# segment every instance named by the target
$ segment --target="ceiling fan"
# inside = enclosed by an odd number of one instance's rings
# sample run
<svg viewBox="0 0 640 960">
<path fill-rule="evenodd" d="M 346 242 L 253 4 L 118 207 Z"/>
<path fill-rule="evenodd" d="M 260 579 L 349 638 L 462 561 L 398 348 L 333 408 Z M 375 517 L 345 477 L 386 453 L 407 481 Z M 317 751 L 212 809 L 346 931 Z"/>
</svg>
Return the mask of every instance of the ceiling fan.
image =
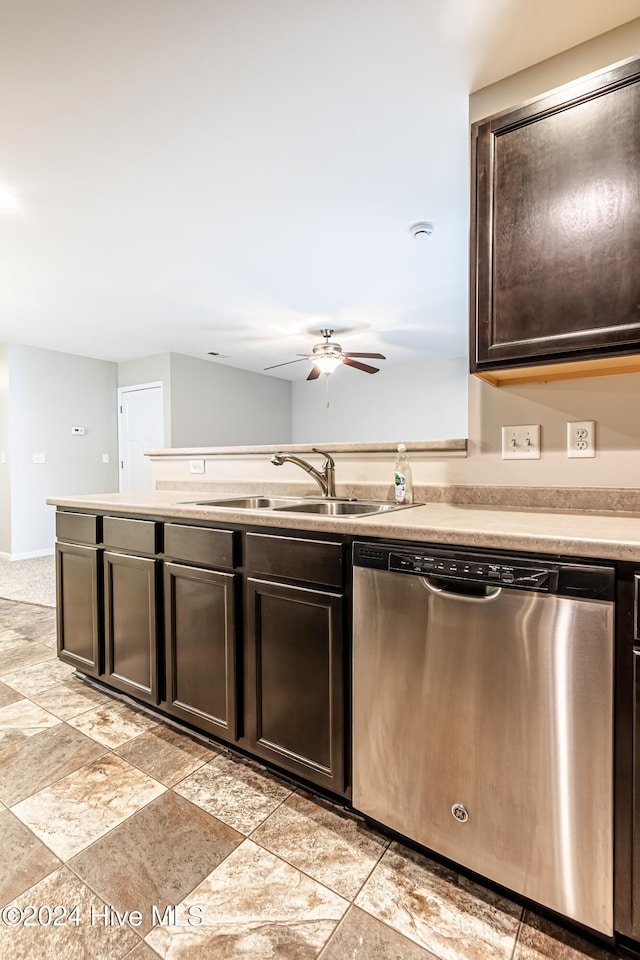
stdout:
<svg viewBox="0 0 640 960">
<path fill-rule="evenodd" d="M 299 362 L 303 359 L 313 359 L 313 366 L 306 380 L 315 380 L 324 372 L 327 376 L 335 370 L 340 363 L 344 364 L 370 374 L 378 372 L 379 368 L 360 362 L 354 358 L 364 358 L 384 360 L 385 356 L 379 353 L 344 352 L 340 344 L 331 341 L 330 337 L 335 333 L 333 329 L 321 329 L 321 336 L 325 338 L 325 342 L 314 345 L 311 354 L 298 354 L 299 359 L 272 365 L 263 369 L 267 370 L 293 363 Z"/>
</svg>

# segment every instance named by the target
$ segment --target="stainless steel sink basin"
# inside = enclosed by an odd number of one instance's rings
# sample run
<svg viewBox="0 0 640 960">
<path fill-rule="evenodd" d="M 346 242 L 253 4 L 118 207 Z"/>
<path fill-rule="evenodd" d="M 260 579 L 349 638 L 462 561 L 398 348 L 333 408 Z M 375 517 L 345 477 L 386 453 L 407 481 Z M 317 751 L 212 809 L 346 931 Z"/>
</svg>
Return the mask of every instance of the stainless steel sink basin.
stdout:
<svg viewBox="0 0 640 960">
<path fill-rule="evenodd" d="M 290 512 L 334 516 L 354 516 L 380 513 L 398 509 L 398 505 L 391 503 L 381 503 L 350 501 L 340 501 L 325 500 L 292 504 L 273 508 L 279 512 Z"/>
<path fill-rule="evenodd" d="M 195 505 L 210 506 L 232 509 L 271 509 L 292 503 L 291 498 L 274 498 L 259 496 L 254 496 L 250 497 L 243 497 L 223 499 L 195 501 Z"/>
<path fill-rule="evenodd" d="M 187 501 L 195 506 L 204 506 L 222 509 L 268 510 L 325 516 L 361 516 L 376 514 L 400 509 L 410 505 L 399 505 L 392 502 L 372 501 L 362 501 L 331 499 L 303 500 L 293 497 L 272 497 L 255 495 L 244 497 L 222 498 L 209 500 Z"/>
</svg>

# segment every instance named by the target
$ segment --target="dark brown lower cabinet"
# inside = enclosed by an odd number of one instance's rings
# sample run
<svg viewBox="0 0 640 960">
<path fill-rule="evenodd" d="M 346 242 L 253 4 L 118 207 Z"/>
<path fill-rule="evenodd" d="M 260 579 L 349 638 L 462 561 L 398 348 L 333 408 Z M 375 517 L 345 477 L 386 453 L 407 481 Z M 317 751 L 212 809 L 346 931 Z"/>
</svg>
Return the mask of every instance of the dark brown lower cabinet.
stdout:
<svg viewBox="0 0 640 960">
<path fill-rule="evenodd" d="M 250 578 L 247 582 L 247 736 L 252 752 L 334 792 L 343 793 L 345 788 L 344 722 L 344 676 L 342 620 L 343 597 L 339 594 Z"/>
<path fill-rule="evenodd" d="M 137 698 L 156 705 L 160 702 L 158 686 L 158 615 L 157 560 L 104 551 L 105 615 L 105 681 Z"/>
<path fill-rule="evenodd" d="M 165 566 L 165 606 L 166 692 L 167 710 L 172 714 L 202 729 L 229 740 L 237 740 L 235 609 L 236 575 L 168 562 Z"/>
<path fill-rule="evenodd" d="M 101 572 L 101 552 L 96 547 L 58 542 L 56 547 L 57 609 L 57 648 L 59 658 L 75 667 L 83 673 L 96 677 L 102 673 L 101 654 L 100 576 Z"/>
</svg>

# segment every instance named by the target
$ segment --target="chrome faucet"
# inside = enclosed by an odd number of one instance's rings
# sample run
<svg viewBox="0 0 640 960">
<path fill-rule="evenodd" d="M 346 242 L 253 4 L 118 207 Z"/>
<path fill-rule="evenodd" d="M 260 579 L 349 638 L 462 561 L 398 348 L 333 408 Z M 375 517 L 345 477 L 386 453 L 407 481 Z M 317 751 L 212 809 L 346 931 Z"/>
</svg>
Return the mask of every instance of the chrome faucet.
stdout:
<svg viewBox="0 0 640 960">
<path fill-rule="evenodd" d="M 335 463 L 332 457 L 327 453 L 316 448 L 312 448 L 314 452 L 320 454 L 325 458 L 322 467 L 322 471 L 318 470 L 305 460 L 295 456 L 280 452 L 274 454 L 271 459 L 272 464 L 279 466 L 286 462 L 290 462 L 298 466 L 311 475 L 320 487 L 323 497 L 328 498 L 335 498 Z"/>
</svg>

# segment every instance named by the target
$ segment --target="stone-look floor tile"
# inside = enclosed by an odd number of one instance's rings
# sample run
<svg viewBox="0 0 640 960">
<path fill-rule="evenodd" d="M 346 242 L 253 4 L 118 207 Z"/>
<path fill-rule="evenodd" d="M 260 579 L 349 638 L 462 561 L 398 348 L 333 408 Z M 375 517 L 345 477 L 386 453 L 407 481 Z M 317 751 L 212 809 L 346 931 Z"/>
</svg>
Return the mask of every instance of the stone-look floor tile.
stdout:
<svg viewBox="0 0 640 960">
<path fill-rule="evenodd" d="M 0 708 L 23 698 L 22 695 L 12 688 L 7 686 L 0 682 Z"/>
<path fill-rule="evenodd" d="M 63 722 L 37 735 L 0 751 L 0 799 L 10 807 L 94 760 L 106 752 L 105 748 Z"/>
<path fill-rule="evenodd" d="M 125 960 L 159 960 L 159 955 L 147 944 L 141 941 L 135 948 L 122 959 Z"/>
<path fill-rule="evenodd" d="M 0 813 L 0 906 L 7 904 L 60 866 L 60 861 L 9 810 L 3 809 Z M 0 951 L 3 960 L 5 955 Z"/>
<path fill-rule="evenodd" d="M 429 952 L 380 921 L 356 907 L 352 906 L 320 955 L 319 960 L 437 960 L 434 954 Z"/>
<path fill-rule="evenodd" d="M 203 956 L 210 960 L 238 960 L 261 959 L 314 960 L 348 907 L 346 901 L 251 841 L 246 840 L 184 900 L 177 911 L 184 922 L 190 909 L 199 907 L 203 921 L 200 925 L 182 925 L 155 927 L 145 940 L 165 959 L 176 960 Z"/>
<path fill-rule="evenodd" d="M 58 684 L 31 696 L 32 700 L 51 713 L 63 720 L 69 719 L 94 708 L 100 704 L 115 703 L 109 696 L 85 684 L 79 678 L 73 678 L 65 682 Z"/>
<path fill-rule="evenodd" d="M 357 905 L 444 960 L 507 960 L 512 956 L 522 910 L 519 906 L 433 862 L 399 845 L 394 843 L 376 867 L 355 901 Z"/>
<path fill-rule="evenodd" d="M 54 629 L 48 633 L 44 633 L 38 637 L 38 643 L 47 647 L 51 649 L 55 652 L 57 651 L 57 631 Z"/>
<path fill-rule="evenodd" d="M 170 787 L 174 785 L 217 755 L 217 750 L 198 743 L 189 737 L 165 726 L 160 726 L 155 729 L 147 732 L 118 748 L 115 752 L 150 776 Z"/>
<path fill-rule="evenodd" d="M 178 904 L 244 840 L 243 836 L 171 791 L 167 792 L 71 860 L 69 866 L 105 901 L 119 910 L 139 910 L 144 918 L 140 930 L 149 931 L 152 925 L 152 906 L 156 906 L 162 915 L 166 906 Z"/>
<path fill-rule="evenodd" d="M 69 724 L 105 746 L 113 749 L 149 730 L 158 726 L 157 722 L 141 712 L 137 712 L 125 704 L 113 701 L 109 701 L 101 706 L 68 719 Z"/>
<path fill-rule="evenodd" d="M 173 788 L 177 793 L 196 804 L 243 834 L 249 834 L 260 824 L 291 794 L 292 790 L 273 777 L 260 773 L 245 763 L 220 756 L 199 769 Z"/>
<path fill-rule="evenodd" d="M 615 955 L 603 947 L 595 945 L 583 939 L 576 934 L 567 931 L 527 910 L 521 925 L 513 960 L 588 960 L 613 960 Z"/>
<path fill-rule="evenodd" d="M 55 651 L 49 647 L 16 634 L 12 637 L 7 637 L 5 633 L 0 644 L 0 677 L 5 674 L 12 673 L 23 667 L 39 662 L 55 658 Z"/>
<path fill-rule="evenodd" d="M 347 899 L 353 899 L 388 846 L 388 842 L 366 828 L 362 823 L 321 801 L 316 801 L 295 792 L 252 834 L 252 839 Z"/>
<path fill-rule="evenodd" d="M 12 812 L 62 859 L 67 860 L 95 841 L 164 792 L 166 788 L 113 754 L 107 754 L 12 807 Z"/>
<path fill-rule="evenodd" d="M 57 629 L 56 624 L 55 611 L 52 611 L 52 616 L 34 618 L 25 614 L 23 621 L 14 623 L 13 629 L 30 639 L 49 646 L 53 637 L 54 641 L 57 636 Z"/>
<path fill-rule="evenodd" d="M 3 683 L 13 688 L 26 697 L 30 697 L 40 692 L 70 679 L 74 672 L 75 668 L 56 659 L 51 659 L 24 667 L 14 673 L 4 674 L 2 679 Z"/>
<path fill-rule="evenodd" d="M 16 627 L 36 632 L 41 624 L 50 627 L 56 625 L 56 611 L 54 607 L 43 606 L 31 603 L 16 601 L 5 601 L 6 605 L 0 608 L 0 622 Z"/>
<path fill-rule="evenodd" d="M 80 923 L 68 922 L 60 925 L 46 924 L 8 926 L 0 924 L 0 956 L 5 960 L 39 960 L 50 958 L 54 960 L 122 960 L 139 942 L 137 933 L 126 924 L 122 927 L 107 925 L 102 918 L 105 905 L 67 868 L 63 866 L 27 891 L 14 902 L 23 910 L 29 905 L 54 907 L 59 904 L 70 912 L 75 905 Z M 60 918 L 62 913 L 58 912 L 54 915 Z"/>
<path fill-rule="evenodd" d="M 27 738 L 35 736 L 44 730 L 60 723 L 59 719 L 46 711 L 42 708 L 26 699 L 21 699 L 0 708 L 0 750 Z"/>
</svg>

